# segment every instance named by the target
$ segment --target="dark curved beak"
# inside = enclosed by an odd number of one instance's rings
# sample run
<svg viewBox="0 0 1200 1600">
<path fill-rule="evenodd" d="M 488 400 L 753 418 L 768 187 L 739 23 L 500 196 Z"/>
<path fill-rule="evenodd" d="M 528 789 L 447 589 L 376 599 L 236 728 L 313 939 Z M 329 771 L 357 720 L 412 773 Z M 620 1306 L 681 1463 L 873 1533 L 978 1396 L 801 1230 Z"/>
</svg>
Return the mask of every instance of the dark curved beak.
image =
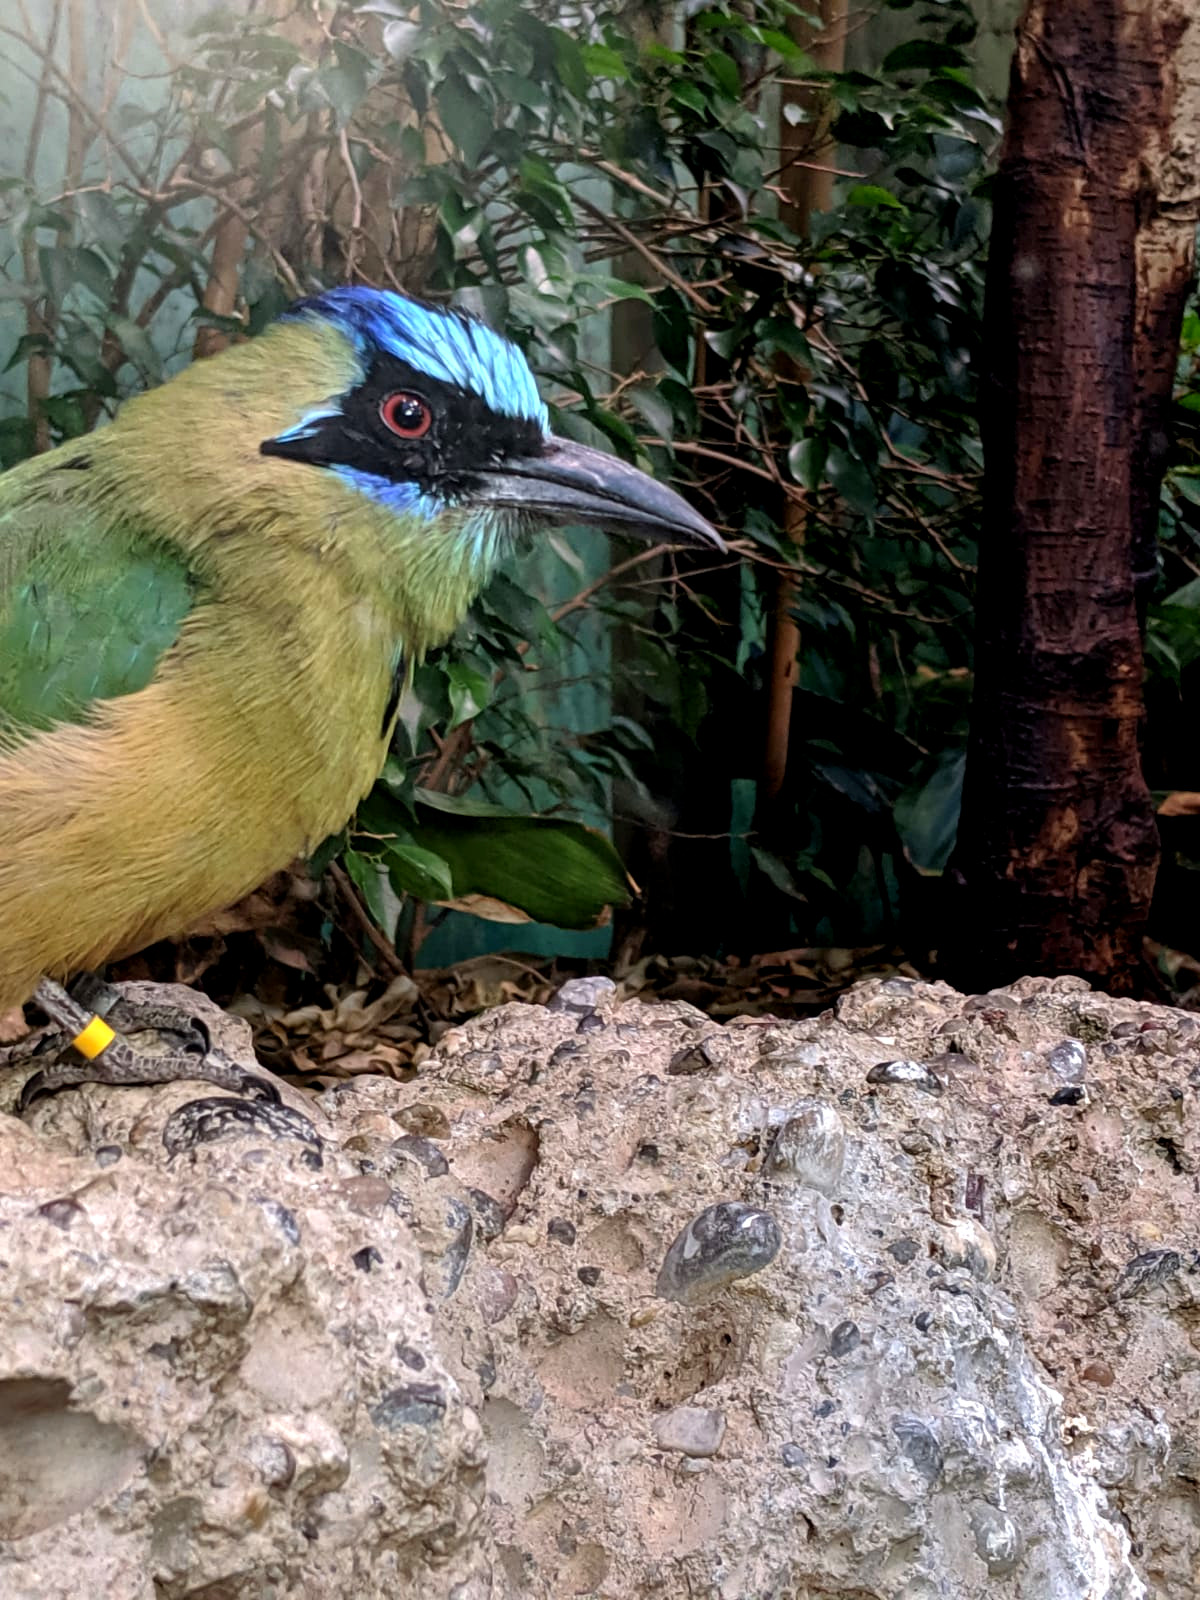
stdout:
<svg viewBox="0 0 1200 1600">
<path fill-rule="evenodd" d="M 542 454 L 509 458 L 479 472 L 480 488 L 471 498 L 477 503 L 519 509 L 553 525 L 584 524 L 612 531 L 640 534 L 646 538 L 703 544 L 723 552 L 726 546 L 714 528 L 677 493 L 613 455 L 551 435 Z"/>
</svg>

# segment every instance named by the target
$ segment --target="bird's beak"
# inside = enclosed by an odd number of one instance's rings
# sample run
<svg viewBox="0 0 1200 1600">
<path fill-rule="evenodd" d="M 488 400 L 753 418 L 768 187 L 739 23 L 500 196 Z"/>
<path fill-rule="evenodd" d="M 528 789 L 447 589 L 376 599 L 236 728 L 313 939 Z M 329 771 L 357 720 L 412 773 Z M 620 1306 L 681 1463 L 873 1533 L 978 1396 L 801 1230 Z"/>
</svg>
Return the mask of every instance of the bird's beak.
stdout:
<svg viewBox="0 0 1200 1600">
<path fill-rule="evenodd" d="M 700 543 L 724 552 L 725 544 L 714 528 L 677 493 L 613 455 L 553 436 L 546 439 L 544 454 L 508 458 L 480 471 L 480 487 L 472 497 L 477 503 L 520 510 L 554 525 L 582 524 L 676 542 Z"/>
</svg>

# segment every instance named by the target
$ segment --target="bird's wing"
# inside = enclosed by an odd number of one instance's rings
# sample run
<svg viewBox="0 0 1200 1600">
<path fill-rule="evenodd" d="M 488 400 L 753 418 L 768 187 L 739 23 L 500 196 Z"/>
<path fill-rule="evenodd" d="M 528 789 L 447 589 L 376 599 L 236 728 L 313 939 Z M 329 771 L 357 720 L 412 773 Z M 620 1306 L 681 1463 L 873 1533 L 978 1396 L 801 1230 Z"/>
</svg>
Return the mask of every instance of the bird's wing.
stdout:
<svg viewBox="0 0 1200 1600">
<path fill-rule="evenodd" d="M 137 691 L 149 684 L 161 659 L 174 643 L 197 598 L 197 587 L 181 555 L 135 528 L 83 506 L 75 496 L 50 496 L 0 480 L 0 746 L 62 723 L 82 721 L 99 702 Z"/>
</svg>

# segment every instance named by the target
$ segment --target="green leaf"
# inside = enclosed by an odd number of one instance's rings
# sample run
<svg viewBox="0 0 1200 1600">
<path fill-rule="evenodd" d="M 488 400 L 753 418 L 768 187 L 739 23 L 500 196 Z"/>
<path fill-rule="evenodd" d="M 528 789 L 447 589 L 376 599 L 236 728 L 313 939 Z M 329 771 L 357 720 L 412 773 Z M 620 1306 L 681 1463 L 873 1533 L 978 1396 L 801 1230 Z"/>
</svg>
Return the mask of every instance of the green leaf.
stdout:
<svg viewBox="0 0 1200 1600">
<path fill-rule="evenodd" d="M 574 821 L 509 813 L 502 808 L 417 790 L 419 821 L 413 832 L 414 841 L 449 864 L 454 893 L 437 902 L 498 922 L 538 921 L 573 929 L 593 928 L 605 922 L 612 906 L 629 904 L 631 886 L 614 847 L 603 834 Z"/>
<path fill-rule="evenodd" d="M 709 101 L 701 89 L 693 83 L 685 79 L 672 84 L 670 93 L 671 101 L 676 105 L 701 115 L 706 114 L 709 108 Z"/>
<path fill-rule="evenodd" d="M 52 299 L 61 306 L 73 288 L 80 287 L 87 289 L 101 304 L 106 305 L 112 297 L 112 274 L 108 265 L 97 252 L 87 248 L 60 246 L 56 247 L 44 247 L 39 250 L 39 262 L 43 280 Z"/>
<path fill-rule="evenodd" d="M 437 87 L 436 96 L 443 123 L 447 133 L 459 146 L 468 165 L 473 167 L 478 164 L 493 134 L 493 120 L 480 97 L 460 74 L 452 73 Z"/>
<path fill-rule="evenodd" d="M 752 846 L 750 852 L 752 859 L 774 887 L 788 897 L 801 902 L 807 902 L 807 897 L 797 884 L 789 867 L 776 855 L 758 846 Z"/>
<path fill-rule="evenodd" d="M 133 102 L 126 101 L 117 106 L 115 119 L 118 130 L 122 133 L 130 132 L 154 121 L 154 113 L 145 107 Z"/>
<path fill-rule="evenodd" d="M 598 274 L 588 274 L 585 279 L 580 280 L 595 285 L 605 296 L 619 300 L 638 300 L 653 306 L 654 298 L 644 286 L 620 278 Z"/>
<path fill-rule="evenodd" d="M 790 357 L 803 368 L 812 371 L 818 364 L 811 345 L 801 329 L 793 319 L 782 317 L 774 317 L 759 326 L 759 335 L 765 353 L 782 353 Z"/>
<path fill-rule="evenodd" d="M 872 184 L 860 184 L 851 188 L 846 195 L 846 203 L 853 206 L 876 207 L 881 206 L 904 211 L 908 209 L 901 200 L 881 186 Z"/>
<path fill-rule="evenodd" d="M 446 669 L 451 710 L 449 726 L 452 729 L 480 714 L 490 702 L 492 689 L 490 678 L 465 662 L 457 661 L 449 664 Z"/>
<path fill-rule="evenodd" d="M 1191 580 L 1171 593 L 1161 603 L 1166 606 L 1177 608 L 1200 608 L 1200 577 Z"/>
<path fill-rule="evenodd" d="M 897 46 L 883 59 L 882 70 L 886 73 L 897 73 L 903 71 L 967 66 L 967 62 L 961 50 L 930 39 L 911 39 Z"/>
<path fill-rule="evenodd" d="M 687 434 L 694 432 L 698 425 L 699 413 L 696 398 L 691 388 L 675 379 L 669 377 L 661 379 L 657 387 L 657 392 L 671 409 L 677 426 L 672 432 L 677 431 Z"/>
<path fill-rule="evenodd" d="M 4 369 L 7 372 L 37 354 L 48 354 L 54 349 L 51 341 L 45 333 L 27 333 L 20 336 Z"/>
<path fill-rule="evenodd" d="M 944 751 L 930 776 L 922 783 L 908 790 L 897 799 L 893 815 L 906 855 L 918 872 L 927 876 L 939 875 L 945 868 L 955 845 L 961 804 L 966 758 L 964 750 Z"/>
<path fill-rule="evenodd" d="M 763 28 L 758 30 L 759 39 L 763 45 L 773 50 L 786 60 L 789 70 L 793 73 L 809 73 L 818 70 L 811 56 L 794 40 L 788 34 L 776 29 Z"/>
<path fill-rule="evenodd" d="M 162 360 L 146 329 L 128 317 L 112 317 L 107 320 L 107 325 L 115 336 L 128 359 L 152 382 L 158 382 L 162 376 Z"/>
<path fill-rule="evenodd" d="M 733 358 L 744 335 L 737 327 L 707 329 L 704 333 L 705 343 L 723 360 L 729 360 Z"/>
<path fill-rule="evenodd" d="M 730 100 L 741 100 L 741 81 L 736 62 L 728 54 L 718 51 L 711 51 L 703 59 L 703 64 L 711 79 Z"/>
<path fill-rule="evenodd" d="M 554 70 L 556 77 L 567 93 L 582 101 L 590 93 L 590 82 L 583 62 L 580 44 L 565 30 L 556 28 L 552 30 L 555 54 Z"/>
<path fill-rule="evenodd" d="M 347 848 L 342 857 L 347 872 L 361 895 L 374 921 L 382 927 L 386 916 L 386 903 L 384 897 L 382 876 L 376 859 L 361 854 L 352 848 Z"/>
<path fill-rule="evenodd" d="M 76 203 L 82 228 L 101 246 L 115 252 L 125 244 L 129 231 L 129 225 L 111 195 L 102 191 L 85 189 L 76 196 Z"/>
<path fill-rule="evenodd" d="M 34 422 L 27 416 L 0 418 L 0 468 L 6 470 L 33 453 L 35 445 Z"/>
<path fill-rule="evenodd" d="M 607 46 L 598 44 L 588 44 L 581 47 L 580 54 L 586 71 L 592 78 L 627 79 L 628 71 L 625 61 L 617 51 Z"/>
<path fill-rule="evenodd" d="M 419 25 L 404 18 L 397 18 L 386 23 L 383 32 L 384 46 L 392 60 L 398 63 L 406 61 L 416 48 L 421 32 Z"/>
<path fill-rule="evenodd" d="M 87 431 L 87 422 L 83 409 L 77 396 L 73 395 L 52 396 L 41 402 L 41 407 L 54 429 L 58 431 L 65 440 L 80 437 Z"/>
<path fill-rule="evenodd" d="M 308 858 L 308 866 L 310 874 L 314 879 L 321 877 L 329 865 L 343 852 L 347 844 L 347 834 L 345 828 L 337 833 L 327 837 Z"/>
<path fill-rule="evenodd" d="M 420 788 L 413 791 L 416 804 L 454 816 L 477 818 L 502 818 L 509 819 L 522 817 L 526 814 L 471 795 L 452 795 L 439 791 Z"/>
<path fill-rule="evenodd" d="M 627 399 L 656 435 L 667 440 L 672 438 L 675 428 L 675 413 L 670 403 L 660 392 L 658 388 L 646 385 L 638 385 L 627 391 Z"/>
<path fill-rule="evenodd" d="M 874 513 L 877 503 L 876 489 L 871 474 L 862 460 L 846 451 L 835 447 L 829 453 L 827 470 L 830 479 L 841 496 L 852 508 L 867 513 Z"/>
<path fill-rule="evenodd" d="M 453 897 L 454 889 L 450 866 L 443 857 L 406 836 L 389 842 L 381 857 L 387 868 L 390 885 L 398 895 L 410 895 L 419 899 L 436 902 L 445 902 Z"/>
<path fill-rule="evenodd" d="M 327 97 L 341 125 L 347 125 L 365 98 L 369 87 L 369 59 L 359 50 L 340 41 L 335 41 L 333 61 L 320 69 L 317 76 L 321 88 Z"/>
<path fill-rule="evenodd" d="M 828 452 L 827 440 L 820 436 L 810 436 L 794 443 L 789 449 L 788 458 L 789 467 L 797 482 L 810 491 L 817 491 L 822 483 Z"/>
</svg>

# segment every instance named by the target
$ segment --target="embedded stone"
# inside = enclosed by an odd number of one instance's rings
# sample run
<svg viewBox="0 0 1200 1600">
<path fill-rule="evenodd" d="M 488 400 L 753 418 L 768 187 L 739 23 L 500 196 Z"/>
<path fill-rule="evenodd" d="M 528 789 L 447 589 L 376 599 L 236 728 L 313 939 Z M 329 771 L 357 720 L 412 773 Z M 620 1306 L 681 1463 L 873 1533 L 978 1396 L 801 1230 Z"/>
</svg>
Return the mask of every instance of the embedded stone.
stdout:
<svg viewBox="0 0 1200 1600">
<path fill-rule="evenodd" d="M 799 1103 L 777 1130 L 767 1150 L 763 1170 L 770 1177 L 791 1178 L 800 1184 L 826 1194 L 832 1193 L 841 1178 L 845 1160 L 845 1132 L 841 1117 L 833 1107 L 818 1100 Z"/>
<path fill-rule="evenodd" d="M 578 1014 L 590 1013 L 606 998 L 616 992 L 616 984 L 609 978 L 601 974 L 570 979 L 559 988 L 549 1001 L 547 1009 L 553 1012 L 574 1012 Z"/>
<path fill-rule="evenodd" d="M 311 1121 L 291 1107 L 263 1099 L 243 1099 L 208 1097 L 187 1102 L 172 1112 L 163 1129 L 162 1142 L 169 1155 L 185 1153 L 207 1143 L 219 1143 L 241 1138 L 264 1137 L 273 1141 L 294 1141 L 301 1146 L 300 1157 L 306 1166 L 317 1169 L 323 1165 L 322 1142 Z"/>
<path fill-rule="evenodd" d="M 852 1352 L 861 1342 L 861 1334 L 857 1324 L 849 1320 L 845 1320 L 835 1326 L 830 1336 L 830 1354 L 836 1359 Z"/>
<path fill-rule="evenodd" d="M 867 1073 L 867 1081 L 874 1085 L 911 1087 L 932 1095 L 941 1095 L 945 1089 L 941 1079 L 921 1062 L 909 1059 L 898 1059 L 874 1065 Z"/>
<path fill-rule="evenodd" d="M 932 1486 L 941 1479 L 944 1469 L 944 1458 L 941 1446 L 931 1428 L 922 1419 L 906 1416 L 897 1416 L 892 1419 L 891 1428 L 904 1454 L 917 1472 Z"/>
<path fill-rule="evenodd" d="M 727 1425 L 724 1413 L 719 1410 L 683 1404 L 653 1420 L 653 1432 L 660 1448 L 698 1458 L 711 1457 L 717 1453 L 723 1440 Z"/>
<path fill-rule="evenodd" d="M 987 1230 L 971 1217 L 958 1217 L 938 1226 L 937 1231 L 939 1254 L 947 1268 L 964 1268 L 980 1281 L 987 1281 L 993 1276 L 997 1261 L 996 1246 Z"/>
<path fill-rule="evenodd" d="M 1047 1065 L 1054 1074 L 1068 1084 L 1078 1084 L 1082 1082 L 1087 1070 L 1087 1050 L 1079 1039 L 1069 1038 L 1060 1043 L 1051 1050 L 1047 1058 Z"/>
<path fill-rule="evenodd" d="M 413 1161 L 429 1178 L 445 1175 L 449 1170 L 449 1164 L 443 1152 L 429 1139 L 418 1135 L 407 1134 L 393 1141 L 388 1151 L 393 1157 Z"/>
<path fill-rule="evenodd" d="M 984 1502 L 978 1502 L 971 1506 L 968 1514 L 977 1552 L 991 1577 L 1007 1577 L 1016 1571 L 1024 1554 L 1024 1539 L 1012 1518 L 996 1507 Z"/>
<path fill-rule="evenodd" d="M 722 1202 L 705 1209 L 677 1236 L 667 1252 L 657 1279 L 656 1292 L 660 1297 L 691 1305 L 733 1282 L 759 1272 L 773 1261 L 781 1246 L 781 1232 L 774 1218 L 764 1210 L 739 1202 Z"/>
</svg>

